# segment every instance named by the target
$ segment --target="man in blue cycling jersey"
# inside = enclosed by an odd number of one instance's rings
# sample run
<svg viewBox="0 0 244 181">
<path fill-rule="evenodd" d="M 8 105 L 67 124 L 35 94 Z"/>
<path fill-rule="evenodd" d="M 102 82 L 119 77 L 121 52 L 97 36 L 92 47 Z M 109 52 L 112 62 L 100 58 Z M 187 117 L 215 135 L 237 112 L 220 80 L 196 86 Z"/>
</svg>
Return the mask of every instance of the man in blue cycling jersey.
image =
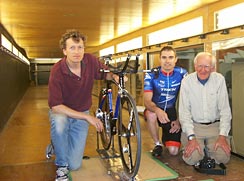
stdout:
<svg viewBox="0 0 244 181">
<path fill-rule="evenodd" d="M 152 153 L 153 156 L 161 156 L 163 149 L 162 144 L 166 147 L 171 155 L 177 155 L 179 151 L 180 145 L 180 141 L 181 129 L 176 110 L 175 106 L 182 79 L 187 74 L 186 70 L 180 67 L 174 67 L 177 61 L 176 50 L 169 46 L 166 46 L 161 49 L 160 54 L 160 66 L 155 69 L 159 70 L 156 72 L 146 73 L 144 80 L 144 104 L 146 108 L 144 112 L 144 115 L 147 122 L 148 129 L 153 139 L 155 146 Z M 161 143 L 159 137 L 159 126 L 162 127 L 163 134 Z"/>
</svg>

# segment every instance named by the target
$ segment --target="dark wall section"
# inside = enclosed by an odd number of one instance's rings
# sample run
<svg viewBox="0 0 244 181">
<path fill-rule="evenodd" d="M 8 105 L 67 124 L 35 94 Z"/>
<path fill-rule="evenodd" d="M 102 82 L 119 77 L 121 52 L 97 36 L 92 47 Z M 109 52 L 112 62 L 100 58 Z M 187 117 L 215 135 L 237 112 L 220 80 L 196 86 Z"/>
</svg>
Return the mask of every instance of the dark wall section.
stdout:
<svg viewBox="0 0 244 181">
<path fill-rule="evenodd" d="M 9 54 L 5 52 L 0 50 L 0 132 L 4 126 L 13 112 L 18 103 L 24 94 L 29 85 L 29 66 Z"/>
</svg>

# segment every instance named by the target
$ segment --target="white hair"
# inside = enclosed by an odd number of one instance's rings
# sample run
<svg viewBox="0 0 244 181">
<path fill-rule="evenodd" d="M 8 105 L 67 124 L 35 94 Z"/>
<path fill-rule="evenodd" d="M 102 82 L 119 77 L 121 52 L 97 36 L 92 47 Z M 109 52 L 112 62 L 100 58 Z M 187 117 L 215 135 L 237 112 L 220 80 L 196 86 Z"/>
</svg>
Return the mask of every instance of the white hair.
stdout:
<svg viewBox="0 0 244 181">
<path fill-rule="evenodd" d="M 215 56 L 208 52 L 202 52 L 198 53 L 194 59 L 194 63 L 196 66 L 198 58 L 202 56 L 207 56 L 211 57 L 212 68 L 213 67 L 215 67 L 216 61 L 216 57 Z"/>
</svg>

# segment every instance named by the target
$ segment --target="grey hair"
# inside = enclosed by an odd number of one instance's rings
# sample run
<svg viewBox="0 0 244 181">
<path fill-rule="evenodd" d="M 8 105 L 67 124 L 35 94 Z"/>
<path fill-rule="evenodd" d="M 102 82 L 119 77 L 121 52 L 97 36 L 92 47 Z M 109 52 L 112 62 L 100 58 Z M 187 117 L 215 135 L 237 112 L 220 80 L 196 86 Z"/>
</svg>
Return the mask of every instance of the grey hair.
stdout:
<svg viewBox="0 0 244 181">
<path fill-rule="evenodd" d="M 194 65 L 198 64 L 197 63 L 198 58 L 202 56 L 207 56 L 211 57 L 212 67 L 215 67 L 216 61 L 216 57 L 215 56 L 208 52 L 199 52 L 194 59 Z"/>
</svg>

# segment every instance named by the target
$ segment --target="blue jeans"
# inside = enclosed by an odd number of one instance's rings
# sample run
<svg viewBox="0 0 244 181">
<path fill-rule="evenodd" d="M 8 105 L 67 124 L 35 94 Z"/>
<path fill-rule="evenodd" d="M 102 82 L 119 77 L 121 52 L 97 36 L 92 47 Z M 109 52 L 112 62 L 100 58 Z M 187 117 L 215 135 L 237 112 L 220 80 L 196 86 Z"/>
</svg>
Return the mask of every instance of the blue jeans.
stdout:
<svg viewBox="0 0 244 181">
<path fill-rule="evenodd" d="M 53 113 L 50 109 L 49 114 L 49 116 L 51 124 L 51 137 L 56 157 L 55 164 L 58 166 L 65 166 L 69 167 L 70 170 L 75 170 L 79 169 L 82 165 L 82 160 L 86 143 L 86 141 L 88 133 L 89 123 L 85 120 L 76 119 L 65 116 L 67 115 Z M 89 114 L 89 111 L 84 112 L 88 114 Z"/>
</svg>

